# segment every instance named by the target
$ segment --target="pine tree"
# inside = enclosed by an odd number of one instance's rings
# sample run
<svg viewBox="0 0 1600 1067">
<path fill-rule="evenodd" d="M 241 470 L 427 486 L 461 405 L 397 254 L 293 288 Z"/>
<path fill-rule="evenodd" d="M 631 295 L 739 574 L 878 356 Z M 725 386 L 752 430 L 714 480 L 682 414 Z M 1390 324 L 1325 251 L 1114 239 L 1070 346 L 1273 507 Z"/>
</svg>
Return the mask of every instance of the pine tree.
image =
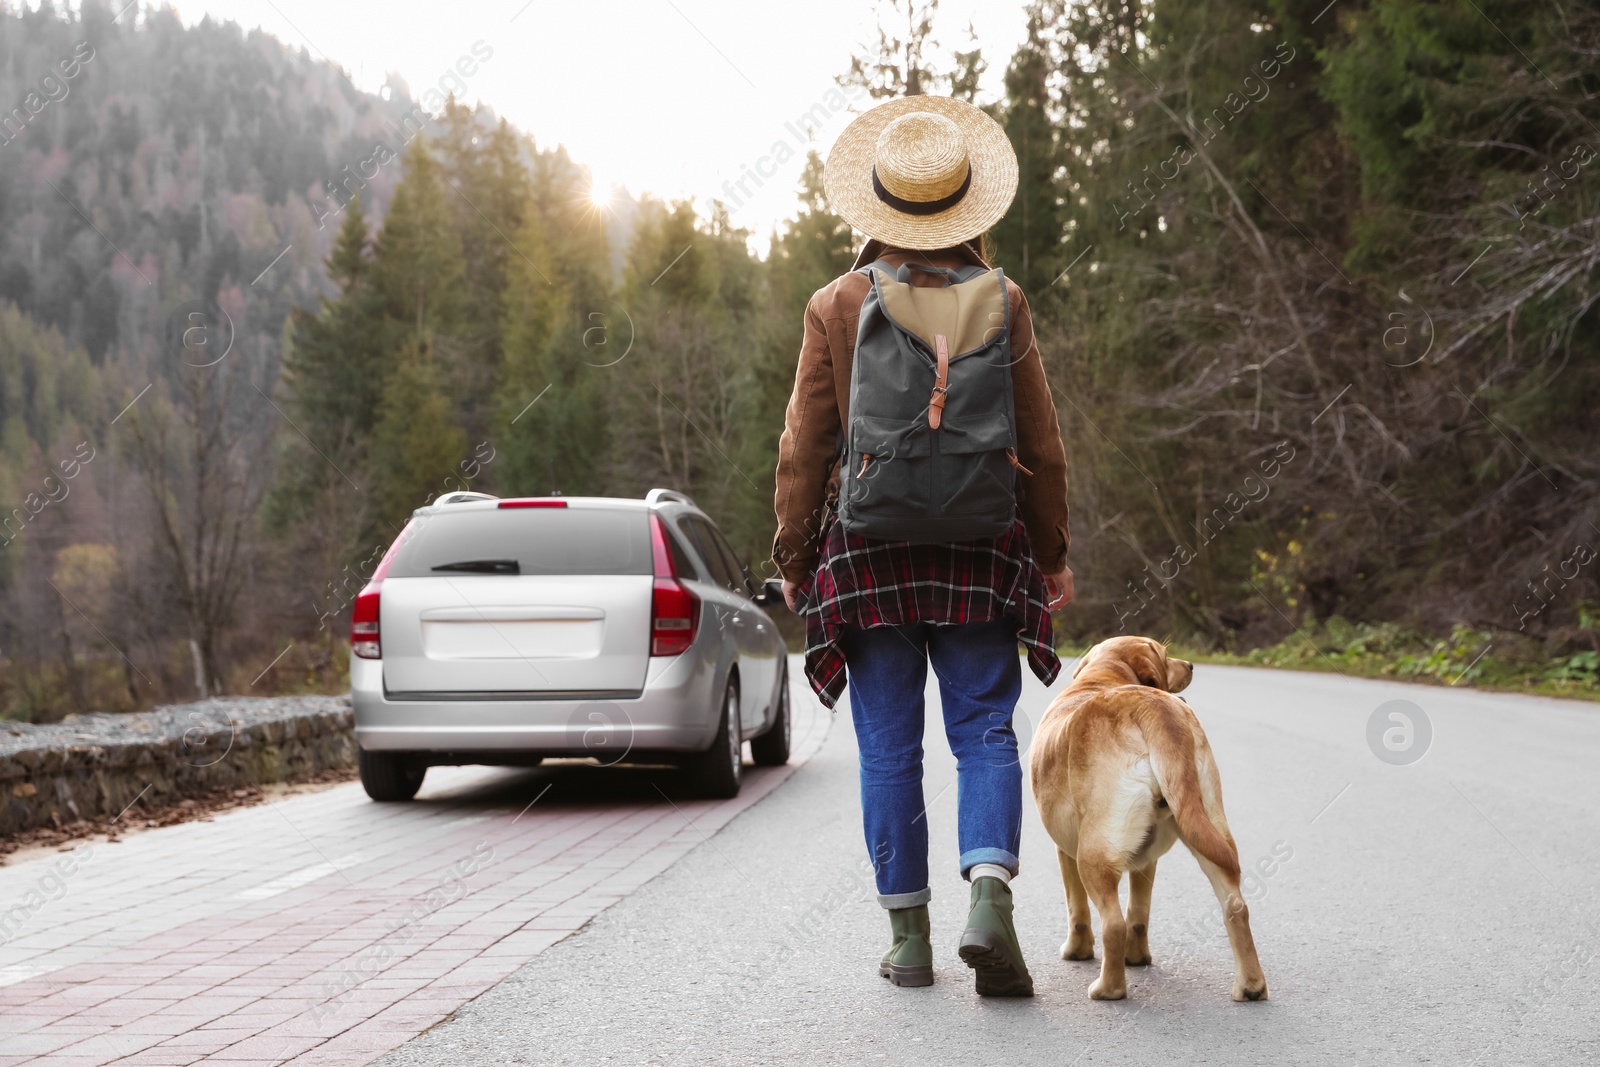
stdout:
<svg viewBox="0 0 1600 1067">
<path fill-rule="evenodd" d="M 838 79 L 841 85 L 864 87 L 875 100 L 937 92 L 942 81 L 937 56 L 938 44 L 933 35 L 933 26 L 939 0 L 876 0 L 877 41 L 852 57 L 850 69 Z"/>
<path fill-rule="evenodd" d="M 328 261 L 328 276 L 344 296 L 349 296 L 366 276 L 369 266 L 370 240 L 359 194 L 349 202 Z"/>
<path fill-rule="evenodd" d="M 1039 3 L 1030 10 L 1027 37 L 1013 57 L 1006 73 L 1006 101 L 999 117 L 1018 157 L 1019 175 L 1017 195 L 1005 217 L 992 230 L 995 259 L 1027 294 L 1042 299 L 1060 267 L 1060 252 L 1066 218 L 1060 185 L 1061 155 L 1054 125 L 1048 112 L 1050 97 L 1047 79 L 1052 68 L 1047 44 L 1042 38 L 1042 21 Z"/>
<path fill-rule="evenodd" d="M 370 248 L 359 199 L 349 205 L 329 259 L 329 272 L 341 289 L 338 299 L 325 301 L 319 315 L 297 314 L 286 364 L 286 382 L 302 440 L 291 439 L 271 512 L 277 528 L 301 527 L 309 514 L 322 516 L 319 550 L 329 558 L 392 534 L 393 525 L 437 489 L 423 474 L 437 483 L 465 456 L 457 440 L 440 429 L 461 406 L 462 382 L 471 378 L 474 352 L 466 325 L 468 315 L 458 223 L 444 198 L 440 169 L 420 138 L 407 156 L 405 178 L 398 186 L 384 227 Z M 438 393 L 400 454 L 385 454 L 379 442 L 396 443 L 397 426 L 378 433 L 381 419 L 397 419 L 397 395 L 414 398 L 418 381 L 425 381 Z M 414 365 L 397 394 L 390 389 L 398 358 L 408 353 Z M 451 446 L 456 454 L 446 459 L 431 456 L 420 443 Z"/>
<path fill-rule="evenodd" d="M 425 344 L 408 345 L 382 392 L 369 462 L 372 537 L 378 538 L 398 530 L 413 510 L 436 497 L 467 454 L 467 435 L 453 420 L 454 409 L 445 386 L 445 378 Z"/>
<path fill-rule="evenodd" d="M 467 318 L 470 306 L 466 289 L 462 245 L 455 210 L 446 203 L 443 174 L 423 138 L 419 137 L 406 157 L 406 170 L 374 249 L 370 276 L 377 314 L 388 321 L 387 337 L 396 351 L 407 342 L 432 342 L 442 355 L 455 356 L 460 348 L 455 335 Z"/>
<path fill-rule="evenodd" d="M 500 368 L 496 417 L 497 482 L 505 491 L 521 494 L 592 491 L 593 439 L 603 420 L 597 418 L 578 361 L 561 359 L 572 339 L 571 291 L 567 285 L 550 281 L 533 268 L 537 262 L 551 263 L 550 246 L 540 212 L 530 203 L 514 241 L 529 260 L 518 257 L 508 264 L 499 320 L 503 351 Z"/>
<path fill-rule="evenodd" d="M 815 291 L 849 270 L 854 258 L 853 236 L 849 225 L 827 208 L 822 185 L 823 161 L 815 150 L 809 152 L 800 182 L 798 214 L 786 224 L 782 234 L 774 236 L 768 267 L 776 312 L 797 328 L 806 303 Z"/>
<path fill-rule="evenodd" d="M 507 283 L 508 265 L 517 260 L 526 267 L 528 251 L 515 240 L 531 193 L 530 176 L 520 157 L 521 145 L 505 120 L 487 126 L 478 109 L 469 109 L 452 99 L 447 102 L 439 152 L 449 208 L 453 211 L 462 248 L 466 306 L 460 340 L 462 358 L 456 367 L 463 418 L 478 431 L 490 422 L 497 368 L 501 360 L 500 302 Z"/>
<path fill-rule="evenodd" d="M 370 244 L 360 198 L 354 198 L 346 210 L 328 261 L 329 276 L 341 290 L 337 300 L 324 300 L 317 316 L 301 312 L 295 316 L 292 344 L 285 360 L 285 379 L 291 391 L 297 420 L 314 444 L 326 452 L 349 455 L 373 425 L 387 364 L 373 322 L 375 308 L 368 284 L 372 264 L 368 254 Z"/>
<path fill-rule="evenodd" d="M 951 72 L 947 79 L 950 96 L 976 105 L 981 78 L 989 67 L 978 44 L 975 27 L 970 21 L 966 33 L 970 47 L 965 50 L 953 49 L 951 53 Z"/>
<path fill-rule="evenodd" d="M 495 437 L 504 456 L 495 475 L 506 490 L 527 493 L 596 493 L 605 490 L 604 465 L 613 448 L 606 396 L 615 391 L 618 377 L 630 373 L 634 330 L 628 310 L 613 299 L 606 217 L 588 198 L 589 177 L 559 149 L 537 156 L 512 255 L 508 259 L 499 321 L 504 349 L 498 381 Z"/>
<path fill-rule="evenodd" d="M 304 528 L 303 519 L 316 513 L 335 544 L 326 545 L 330 560 L 349 545 L 362 504 L 347 499 L 353 490 L 348 478 L 359 472 L 390 363 L 368 282 L 371 268 L 366 220 L 358 197 L 347 206 L 328 261 L 329 276 L 340 289 L 337 299 L 324 298 L 317 313 L 297 308 L 287 323 L 282 379 L 286 406 L 299 432 L 282 438 L 283 453 L 266 511 L 270 528 L 282 532 Z"/>
</svg>

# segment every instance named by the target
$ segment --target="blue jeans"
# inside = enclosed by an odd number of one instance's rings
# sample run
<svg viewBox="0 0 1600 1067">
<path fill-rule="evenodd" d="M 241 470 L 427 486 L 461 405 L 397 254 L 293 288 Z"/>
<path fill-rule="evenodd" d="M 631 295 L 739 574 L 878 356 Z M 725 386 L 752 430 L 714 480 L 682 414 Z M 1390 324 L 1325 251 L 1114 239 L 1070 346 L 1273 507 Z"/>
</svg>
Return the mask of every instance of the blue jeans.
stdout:
<svg viewBox="0 0 1600 1067">
<path fill-rule="evenodd" d="M 917 624 L 845 630 L 841 644 L 847 660 L 851 711 L 858 743 L 864 830 L 882 907 L 898 909 L 922 905 L 930 899 L 927 820 L 922 791 L 926 669 L 930 661 L 937 676 L 947 738 L 957 761 L 959 863 L 963 878 L 975 863 L 995 863 L 1017 872 L 1021 821 L 1021 766 L 1012 719 L 1022 686 L 1016 623 L 1000 621 L 954 625 Z"/>
</svg>

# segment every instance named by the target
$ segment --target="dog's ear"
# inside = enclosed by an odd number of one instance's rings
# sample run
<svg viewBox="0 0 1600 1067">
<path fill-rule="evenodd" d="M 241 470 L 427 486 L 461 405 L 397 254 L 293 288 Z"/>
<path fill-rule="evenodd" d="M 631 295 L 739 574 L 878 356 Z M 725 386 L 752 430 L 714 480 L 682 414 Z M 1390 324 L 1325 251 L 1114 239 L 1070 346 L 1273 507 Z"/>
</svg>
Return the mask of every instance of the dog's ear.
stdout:
<svg viewBox="0 0 1600 1067">
<path fill-rule="evenodd" d="M 1086 650 L 1079 658 L 1072 672 L 1071 679 L 1075 679 L 1085 668 L 1091 660 L 1099 646 L 1098 643 Z"/>
<path fill-rule="evenodd" d="M 1167 664 L 1164 648 L 1152 640 L 1145 637 L 1143 648 L 1127 659 L 1128 665 L 1134 672 L 1140 684 L 1163 690 L 1167 690 Z"/>
</svg>

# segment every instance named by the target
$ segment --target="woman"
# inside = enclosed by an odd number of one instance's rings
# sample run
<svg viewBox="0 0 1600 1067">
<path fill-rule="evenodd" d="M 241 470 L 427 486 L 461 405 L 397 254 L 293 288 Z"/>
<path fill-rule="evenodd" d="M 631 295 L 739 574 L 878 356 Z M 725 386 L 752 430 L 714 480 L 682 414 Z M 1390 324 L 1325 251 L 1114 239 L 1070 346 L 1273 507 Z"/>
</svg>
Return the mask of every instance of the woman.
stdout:
<svg viewBox="0 0 1600 1067">
<path fill-rule="evenodd" d="M 879 972 L 896 985 L 931 985 L 927 823 L 921 785 L 926 670 L 930 661 L 937 676 L 947 736 L 958 763 L 959 870 L 971 884 L 969 918 L 958 951 L 974 972 L 979 995 L 1028 996 L 1033 987 L 1013 928 L 1010 880 L 1018 870 L 1021 812 L 1021 768 L 1011 722 L 1021 685 L 1019 638 L 1035 674 L 1048 685 L 1059 671 L 1048 611 L 1071 600 L 1065 453 L 1023 294 L 1007 281 L 1001 341 L 1008 341 L 1015 444 L 1009 455 L 1022 486 L 998 536 L 954 543 L 917 543 L 868 537 L 837 518 L 841 455 L 845 454 L 854 356 L 865 302 L 895 275 L 912 286 L 944 286 L 987 269 L 983 236 L 1003 215 L 1015 194 L 1018 163 L 1002 128 L 977 108 L 953 99 L 919 96 L 888 101 L 857 118 L 841 135 L 826 163 L 824 183 L 831 209 L 867 238 L 853 270 L 812 297 L 777 467 L 775 562 L 782 573 L 785 597 L 807 622 L 806 672 L 814 688 L 831 708 L 847 684 L 858 743 L 864 830 L 882 907 L 888 910 L 893 940 Z M 946 378 L 945 337 L 939 336 L 938 378 L 927 422 L 937 429 Z M 850 480 L 874 458 L 863 453 L 844 474 Z M 920 356 L 932 372 L 931 345 Z"/>
</svg>

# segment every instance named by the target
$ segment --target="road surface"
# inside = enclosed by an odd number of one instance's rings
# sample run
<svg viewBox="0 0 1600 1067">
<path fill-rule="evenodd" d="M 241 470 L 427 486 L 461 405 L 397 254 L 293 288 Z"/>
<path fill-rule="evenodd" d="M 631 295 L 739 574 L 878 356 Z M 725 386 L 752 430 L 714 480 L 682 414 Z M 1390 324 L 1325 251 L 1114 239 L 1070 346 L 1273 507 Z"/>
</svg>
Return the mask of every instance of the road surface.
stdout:
<svg viewBox="0 0 1600 1067">
<path fill-rule="evenodd" d="M 727 801 L 690 800 L 670 769 L 552 765 L 533 770 L 435 768 L 414 803 L 374 805 L 355 783 L 226 813 L 218 817 L 28 859 L 0 870 L 0 1067 L 37 1063 L 74 1067 L 116 1064 L 179 1067 L 202 1061 L 264 1066 L 366 1064 L 440 1021 L 684 857 L 798 770 L 826 733 L 829 718 L 814 701 L 796 707 L 795 760 L 785 768 L 749 768 L 741 796 Z"/>
<path fill-rule="evenodd" d="M 43 898 L 0 954 L 0 1064 L 384 1064 L 939 1064 L 1586 1064 L 1599 1062 L 1599 839 L 1588 816 L 1600 754 L 1600 706 L 1552 700 L 1203 665 L 1186 695 L 1209 732 L 1250 885 L 1253 927 L 1272 995 L 1264 1005 L 1230 1002 L 1230 958 L 1208 886 L 1181 846 L 1161 862 L 1151 926 L 1153 967 L 1129 970 L 1129 999 L 1108 1005 L 1085 998 L 1096 966 L 1057 958 L 1067 928 L 1052 848 L 1027 803 L 1016 918 L 1039 994 L 1030 1001 L 980 1001 L 955 953 L 967 893 L 955 870 L 953 762 L 934 724 L 925 791 L 934 850 L 935 986 L 899 990 L 875 976 L 887 929 L 862 857 L 852 731 L 797 690 L 801 767 L 752 773 L 736 802 L 675 800 L 671 779 L 654 769 L 435 770 L 416 805 L 372 805 L 351 785 L 97 846 L 55 889 L 48 856 L 0 869 L 0 909 Z M 1020 722 L 1025 744 L 1049 694 L 1028 677 Z"/>
<path fill-rule="evenodd" d="M 929 732 L 926 794 L 934 851 L 935 986 L 899 990 L 875 975 L 887 928 L 862 859 L 852 733 L 843 717 L 803 772 L 692 855 L 434 1029 L 380 1061 L 381 1067 L 481 1064 L 1051 1064 L 1564 1064 L 1600 1064 L 1597 894 L 1600 842 L 1591 808 L 1600 764 L 1600 705 L 1288 673 L 1201 665 L 1189 693 L 1219 759 L 1229 816 L 1245 865 L 1258 867 L 1251 920 L 1272 995 L 1263 1005 L 1230 1001 L 1231 961 L 1209 886 L 1181 845 L 1159 864 L 1150 934 L 1154 966 L 1130 970 L 1128 1000 L 1101 1004 L 1085 997 L 1098 965 L 1058 958 L 1067 927 L 1053 849 L 1027 803 L 1021 876 L 1016 880 L 1017 922 L 1038 991 L 1031 1001 L 982 1001 L 955 953 L 967 895 L 955 869 L 953 762 L 936 729 Z M 1433 725 L 1427 754 L 1407 767 L 1381 761 L 1365 739 L 1371 713 L 1394 698 L 1417 704 Z M 1030 724 L 1047 702 L 1043 688 L 1030 683 L 1022 712 Z"/>
</svg>

